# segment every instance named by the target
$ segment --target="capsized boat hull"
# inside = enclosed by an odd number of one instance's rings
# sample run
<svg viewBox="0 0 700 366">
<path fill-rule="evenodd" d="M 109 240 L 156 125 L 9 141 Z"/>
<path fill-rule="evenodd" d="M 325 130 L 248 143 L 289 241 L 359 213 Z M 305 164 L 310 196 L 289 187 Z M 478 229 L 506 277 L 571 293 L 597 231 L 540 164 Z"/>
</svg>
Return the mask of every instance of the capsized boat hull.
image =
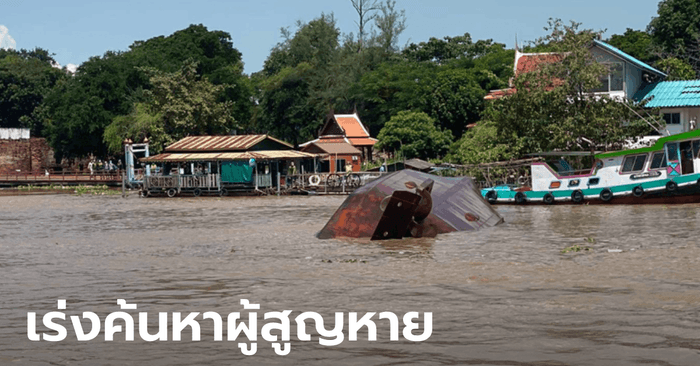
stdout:
<svg viewBox="0 0 700 366">
<path fill-rule="evenodd" d="M 505 221 L 495 209 L 483 199 L 470 178 L 446 178 L 411 170 L 402 170 L 374 180 L 354 191 L 343 203 L 318 234 L 318 238 L 325 239 L 338 237 L 361 238 L 377 238 L 376 233 L 387 233 L 396 227 L 399 233 L 406 225 L 405 236 L 431 237 L 438 234 L 459 231 L 472 231 L 497 225 Z M 427 186 L 429 181 L 431 190 L 429 194 L 432 201 L 427 216 L 414 214 L 412 222 L 403 222 L 407 215 L 401 215 L 401 208 L 414 209 L 409 199 L 412 194 L 418 194 L 423 184 Z M 396 191 L 403 191 L 400 198 L 392 197 Z M 422 205 L 426 205 L 426 200 L 417 199 Z M 384 231 L 382 224 L 390 228 Z M 392 207 L 392 202 L 397 202 L 396 207 Z M 393 209 L 393 215 L 386 216 Z"/>
</svg>

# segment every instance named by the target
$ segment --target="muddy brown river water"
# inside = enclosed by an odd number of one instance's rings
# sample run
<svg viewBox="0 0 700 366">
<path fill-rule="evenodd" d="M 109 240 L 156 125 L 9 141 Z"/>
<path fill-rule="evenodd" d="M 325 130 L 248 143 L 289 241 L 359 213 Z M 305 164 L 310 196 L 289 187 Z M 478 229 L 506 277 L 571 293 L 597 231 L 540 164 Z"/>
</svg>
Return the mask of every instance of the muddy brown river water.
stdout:
<svg viewBox="0 0 700 366">
<path fill-rule="evenodd" d="M 196 365 L 281 364 L 322 365 L 700 365 L 700 205 L 497 207 L 506 220 L 504 225 L 474 233 L 453 233 L 429 239 L 377 242 L 354 240 L 319 240 L 314 237 L 345 197 L 187 198 L 168 199 L 109 196 L 0 196 L 0 365 Z M 151 315 L 160 312 L 217 312 L 222 315 L 241 310 L 240 298 L 262 305 L 260 312 L 289 310 L 317 312 L 330 321 L 335 312 L 433 312 L 433 333 L 426 342 L 389 341 L 388 328 L 378 323 L 377 342 L 367 342 L 367 333 L 360 332 L 359 340 L 330 347 L 298 340 L 293 331 L 291 354 L 278 357 L 261 338 L 256 356 L 243 356 L 234 342 L 214 342 L 210 326 L 202 320 L 202 342 L 192 342 L 186 330 L 182 342 L 146 342 L 137 337 L 135 341 L 105 342 L 103 336 L 88 342 L 78 342 L 67 320 L 68 336 L 63 342 L 30 342 L 27 335 L 27 312 L 37 311 L 41 327 L 41 314 L 56 310 L 57 299 L 66 299 L 68 316 L 91 310 L 103 317 L 118 310 L 115 299 L 126 299 Z M 562 254 L 563 249 L 576 245 L 590 250 Z"/>
</svg>

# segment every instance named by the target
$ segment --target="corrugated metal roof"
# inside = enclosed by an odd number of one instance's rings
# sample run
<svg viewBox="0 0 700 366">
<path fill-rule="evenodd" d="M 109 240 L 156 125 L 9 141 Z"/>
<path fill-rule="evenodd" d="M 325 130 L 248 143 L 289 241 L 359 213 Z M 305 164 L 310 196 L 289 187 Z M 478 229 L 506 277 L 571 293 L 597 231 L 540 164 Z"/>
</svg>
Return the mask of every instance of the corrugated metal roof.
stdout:
<svg viewBox="0 0 700 366">
<path fill-rule="evenodd" d="M 233 152 L 223 153 L 164 153 L 150 157 L 140 159 L 140 161 L 147 162 L 183 162 L 206 161 L 246 160 L 253 158 L 260 160 L 292 159 L 307 158 L 313 158 L 318 155 L 309 153 L 292 150 L 265 150 L 263 151 Z"/>
<path fill-rule="evenodd" d="M 317 142 L 312 144 L 314 145 L 323 151 L 329 154 L 351 154 L 358 155 L 362 152 L 351 145 L 347 143 L 323 143 Z"/>
<path fill-rule="evenodd" d="M 228 135 L 226 136 L 189 136 L 182 139 L 167 147 L 165 151 L 171 152 L 178 151 L 231 151 L 246 150 L 251 148 L 262 141 L 268 139 L 292 148 L 293 146 L 283 141 L 279 140 L 267 135 Z"/>
<path fill-rule="evenodd" d="M 595 45 L 599 46 L 604 49 L 612 53 L 616 54 L 616 55 L 641 68 L 655 73 L 662 76 L 666 76 L 666 74 L 637 59 L 613 46 L 606 43 L 598 40 L 594 40 Z"/>
<path fill-rule="evenodd" d="M 663 81 L 651 84 L 640 90 L 634 95 L 634 100 L 640 102 L 647 99 L 651 99 L 644 107 L 651 108 L 690 107 L 695 107 L 700 106 L 700 80 L 687 80 L 685 81 Z"/>
</svg>

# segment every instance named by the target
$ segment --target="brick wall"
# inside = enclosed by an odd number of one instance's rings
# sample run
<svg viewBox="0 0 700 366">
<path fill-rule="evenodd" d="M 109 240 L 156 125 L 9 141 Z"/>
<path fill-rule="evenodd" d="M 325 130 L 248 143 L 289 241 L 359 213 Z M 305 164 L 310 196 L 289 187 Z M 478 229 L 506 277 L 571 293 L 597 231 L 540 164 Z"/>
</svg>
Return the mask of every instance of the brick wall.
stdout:
<svg viewBox="0 0 700 366">
<path fill-rule="evenodd" d="M 49 146 L 44 138 L 32 138 L 20 140 L 0 140 L 0 174 L 14 173 L 18 170 L 24 173 L 29 172 L 41 173 L 47 168 L 55 164 L 54 155 L 53 151 Z"/>
</svg>

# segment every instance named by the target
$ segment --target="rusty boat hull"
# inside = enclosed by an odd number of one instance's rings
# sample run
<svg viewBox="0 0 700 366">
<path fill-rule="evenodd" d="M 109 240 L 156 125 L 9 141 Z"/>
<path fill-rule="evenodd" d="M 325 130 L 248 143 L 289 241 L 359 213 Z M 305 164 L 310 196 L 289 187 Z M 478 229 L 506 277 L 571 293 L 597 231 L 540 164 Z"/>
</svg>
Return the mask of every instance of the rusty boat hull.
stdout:
<svg viewBox="0 0 700 366">
<path fill-rule="evenodd" d="M 482 197 L 469 177 L 455 178 L 441 177 L 411 170 L 403 170 L 385 176 L 370 182 L 354 191 L 343 203 L 317 235 L 320 240 L 339 237 L 383 239 L 394 239 L 404 237 L 432 237 L 438 234 L 459 231 L 473 231 L 497 225 L 504 221 L 501 215 Z"/>
</svg>

